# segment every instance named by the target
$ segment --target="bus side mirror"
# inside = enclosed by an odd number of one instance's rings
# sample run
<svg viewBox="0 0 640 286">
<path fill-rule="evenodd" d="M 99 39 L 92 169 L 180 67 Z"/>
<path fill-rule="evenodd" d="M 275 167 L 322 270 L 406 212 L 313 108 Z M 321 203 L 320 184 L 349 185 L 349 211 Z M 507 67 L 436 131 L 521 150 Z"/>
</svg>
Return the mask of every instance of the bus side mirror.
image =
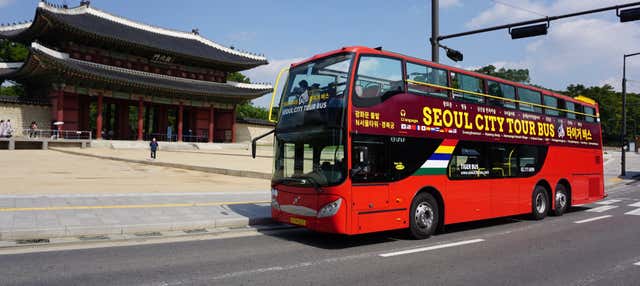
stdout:
<svg viewBox="0 0 640 286">
<path fill-rule="evenodd" d="M 275 132 L 275 129 L 274 129 L 270 131 L 257 137 L 253 139 L 251 144 L 252 158 L 255 158 L 256 156 L 256 149 L 257 141 Z"/>
</svg>

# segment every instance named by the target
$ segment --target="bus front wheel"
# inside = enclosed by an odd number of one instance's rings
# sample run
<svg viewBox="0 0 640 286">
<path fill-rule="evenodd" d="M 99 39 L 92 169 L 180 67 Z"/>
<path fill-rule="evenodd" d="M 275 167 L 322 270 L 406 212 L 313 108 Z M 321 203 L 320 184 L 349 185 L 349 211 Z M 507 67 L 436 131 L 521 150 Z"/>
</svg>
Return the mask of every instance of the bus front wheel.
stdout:
<svg viewBox="0 0 640 286">
<path fill-rule="evenodd" d="M 548 196 L 545 188 L 539 185 L 535 187 L 532 197 L 532 213 L 531 217 L 535 220 L 540 220 L 545 218 L 549 209 L 550 205 Z"/>
<path fill-rule="evenodd" d="M 410 232 L 413 237 L 417 239 L 422 239 L 427 238 L 433 234 L 437 228 L 439 223 L 439 211 L 437 202 L 431 194 L 427 193 L 419 193 L 414 199 L 411 206 L 410 217 Z"/>
</svg>

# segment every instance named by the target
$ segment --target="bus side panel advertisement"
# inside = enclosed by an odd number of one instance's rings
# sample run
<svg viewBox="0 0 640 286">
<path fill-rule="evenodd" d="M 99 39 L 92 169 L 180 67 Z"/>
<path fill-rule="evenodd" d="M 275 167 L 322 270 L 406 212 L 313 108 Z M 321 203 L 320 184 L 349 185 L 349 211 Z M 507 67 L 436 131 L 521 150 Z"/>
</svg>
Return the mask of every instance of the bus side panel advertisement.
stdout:
<svg viewBox="0 0 640 286">
<path fill-rule="evenodd" d="M 396 95 L 379 104 L 369 107 L 354 107 L 352 115 L 352 129 L 354 133 L 360 133 L 393 136 L 428 137 L 437 138 L 455 138 L 461 140 L 472 140 L 520 144 L 551 145 L 591 148 L 600 148 L 601 138 L 599 124 L 578 120 L 548 116 L 543 114 L 524 112 L 519 110 L 485 106 L 470 103 L 404 93 Z"/>
</svg>

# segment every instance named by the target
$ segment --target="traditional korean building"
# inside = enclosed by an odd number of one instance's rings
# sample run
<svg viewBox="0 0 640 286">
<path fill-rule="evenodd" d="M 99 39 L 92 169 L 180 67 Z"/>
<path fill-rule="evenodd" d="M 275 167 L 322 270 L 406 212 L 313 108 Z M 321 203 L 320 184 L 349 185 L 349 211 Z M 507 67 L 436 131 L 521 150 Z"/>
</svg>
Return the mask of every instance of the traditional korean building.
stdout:
<svg viewBox="0 0 640 286">
<path fill-rule="evenodd" d="M 15 81 L 25 86 L 27 100 L 50 106 L 50 123 L 57 121 L 65 123 L 55 127 L 64 130 L 91 130 L 97 139 L 144 140 L 157 136 L 158 140 L 216 142 L 234 142 L 235 108 L 238 103 L 256 98 L 271 91 L 272 86 L 263 84 L 247 84 L 226 81 L 228 73 L 250 69 L 268 63 L 265 57 L 223 46 L 200 36 L 196 28 L 191 32 L 181 32 L 138 23 L 91 7 L 89 1 L 82 1 L 79 7 L 71 8 L 43 2 L 39 2 L 33 22 L 0 26 L 0 38 L 29 46 L 29 55 L 23 63 L 0 63 L 0 78 Z"/>
</svg>

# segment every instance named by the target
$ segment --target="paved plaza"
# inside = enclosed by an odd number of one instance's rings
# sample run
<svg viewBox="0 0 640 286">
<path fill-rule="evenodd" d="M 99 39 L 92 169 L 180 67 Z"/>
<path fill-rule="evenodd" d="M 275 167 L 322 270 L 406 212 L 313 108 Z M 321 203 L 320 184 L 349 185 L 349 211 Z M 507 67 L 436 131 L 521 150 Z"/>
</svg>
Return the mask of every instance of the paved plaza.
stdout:
<svg viewBox="0 0 640 286">
<path fill-rule="evenodd" d="M 76 236 L 121 234 L 145 232 L 244 227 L 252 224 L 268 222 L 270 216 L 269 201 L 269 180 L 226 175 L 168 167 L 125 162 L 71 154 L 53 150 L 18 150 L 0 152 L 0 157 L 4 171 L 0 173 L 0 240 L 32 239 Z M 256 162 L 241 150 L 224 150 L 216 153 L 170 152 L 161 153 L 165 163 L 171 158 L 186 165 L 196 155 L 208 158 L 195 163 L 221 167 L 242 165 L 251 166 L 257 170 L 268 170 L 272 159 L 260 158 Z M 137 158 L 146 162 L 146 150 L 128 150 L 90 149 L 92 154 Z M 81 152 L 80 148 L 63 151 Z"/>
</svg>

